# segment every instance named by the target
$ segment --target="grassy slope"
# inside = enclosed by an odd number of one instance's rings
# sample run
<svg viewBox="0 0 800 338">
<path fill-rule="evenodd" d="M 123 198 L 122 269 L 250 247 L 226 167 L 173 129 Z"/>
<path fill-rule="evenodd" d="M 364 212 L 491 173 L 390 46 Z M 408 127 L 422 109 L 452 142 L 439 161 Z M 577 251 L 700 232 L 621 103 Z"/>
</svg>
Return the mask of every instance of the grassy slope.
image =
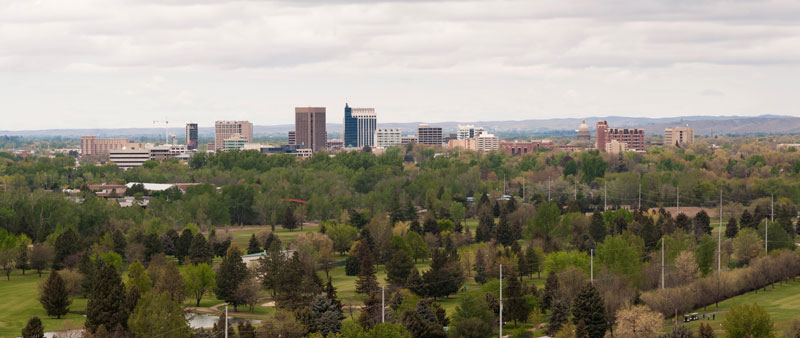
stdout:
<svg viewBox="0 0 800 338">
<path fill-rule="evenodd" d="M 776 284 L 774 289 L 767 287 L 767 291 L 750 292 L 736 297 L 731 298 L 719 303 L 719 309 L 714 306 L 709 306 L 705 309 L 700 309 L 696 310 L 699 314 L 717 312 L 715 320 L 697 321 L 686 324 L 691 328 L 696 329 L 701 322 L 710 324 L 718 334 L 724 333 L 720 324 L 725 319 L 726 313 L 732 306 L 745 303 L 750 304 L 755 303 L 766 309 L 774 322 L 777 329 L 778 336 L 783 336 L 782 331 L 787 328 L 793 319 L 800 318 L 800 280 L 799 280 L 782 285 Z M 665 331 L 671 330 L 671 328 L 665 328 Z M 669 324 L 674 323 L 670 320 Z"/>
<path fill-rule="evenodd" d="M 4 277 L 0 282 L 0 297 L 2 305 L 0 312 L 0 336 L 18 336 L 30 317 L 37 316 L 41 319 L 46 331 L 69 329 L 82 325 L 85 320 L 83 316 L 86 306 L 86 299 L 75 299 L 68 314 L 60 320 L 48 317 L 38 300 L 38 285 L 48 277 L 44 272 L 41 279 L 36 274 L 29 271 L 23 276 L 17 269 L 11 276 L 11 280 L 7 281 Z"/>
</svg>

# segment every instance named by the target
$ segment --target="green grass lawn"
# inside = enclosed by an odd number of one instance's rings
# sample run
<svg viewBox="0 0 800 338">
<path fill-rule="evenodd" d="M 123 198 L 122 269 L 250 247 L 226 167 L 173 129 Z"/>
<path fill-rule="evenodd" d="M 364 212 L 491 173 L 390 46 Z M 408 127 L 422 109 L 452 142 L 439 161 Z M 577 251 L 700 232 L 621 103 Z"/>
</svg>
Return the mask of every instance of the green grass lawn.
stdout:
<svg viewBox="0 0 800 338">
<path fill-rule="evenodd" d="M 713 305 L 704 308 L 694 310 L 700 314 L 716 312 L 715 320 L 700 320 L 686 324 L 691 328 L 696 330 L 700 323 L 705 323 L 710 324 L 717 334 L 724 333 L 721 324 L 730 308 L 735 305 L 740 304 L 750 304 L 755 303 L 762 307 L 768 312 L 775 324 L 778 336 L 782 336 L 784 329 L 788 327 L 793 319 L 800 318 L 800 280 L 791 282 L 782 285 L 776 284 L 774 289 L 768 286 L 766 293 L 762 289 L 757 292 L 751 292 L 720 302 L 718 308 Z M 668 325 L 674 324 L 674 318 L 669 318 Z M 670 326 L 664 330 L 667 331 L 672 330 Z"/>
<path fill-rule="evenodd" d="M 37 316 L 42 320 L 45 331 L 51 331 L 81 327 L 85 320 L 83 313 L 85 312 L 87 300 L 79 298 L 74 299 L 68 314 L 60 319 L 48 317 L 44 309 L 38 301 L 38 284 L 47 278 L 47 274 L 43 272 L 41 280 L 35 272 L 28 271 L 23 277 L 20 270 L 15 270 L 9 282 L 4 275 L 0 282 L 0 297 L 2 305 L 0 312 L 0 337 L 15 337 L 20 335 L 29 318 Z"/>
<path fill-rule="evenodd" d="M 259 233 L 263 231 L 271 231 L 271 226 L 247 226 L 245 227 L 231 226 L 227 228 L 228 232 L 232 237 L 232 244 L 244 251 L 247 249 L 251 235 Z M 298 228 L 291 231 L 278 226 L 275 227 L 275 232 L 283 244 L 293 242 L 302 233 L 314 232 L 319 230 L 318 225 L 310 226 L 307 223 L 302 230 Z M 226 228 L 217 228 L 216 232 L 218 236 L 225 233 Z"/>
</svg>

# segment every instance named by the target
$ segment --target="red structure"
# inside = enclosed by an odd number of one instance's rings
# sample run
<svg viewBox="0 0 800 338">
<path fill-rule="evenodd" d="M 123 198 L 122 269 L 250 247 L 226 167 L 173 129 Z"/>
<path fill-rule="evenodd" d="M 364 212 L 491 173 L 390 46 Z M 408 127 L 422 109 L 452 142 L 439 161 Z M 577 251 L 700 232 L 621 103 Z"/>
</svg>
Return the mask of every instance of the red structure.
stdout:
<svg viewBox="0 0 800 338">
<path fill-rule="evenodd" d="M 644 138 L 644 129 L 628 128 L 609 128 L 607 121 L 598 121 L 596 125 L 596 135 L 597 139 L 596 144 L 597 149 L 604 151 L 606 150 L 606 144 L 612 140 L 616 140 L 619 142 L 626 143 L 628 149 L 639 151 L 644 151 L 645 147 Z"/>
<path fill-rule="evenodd" d="M 504 141 L 500 142 L 499 148 L 509 151 L 511 155 L 525 154 L 534 152 L 540 148 L 544 147 L 548 148 L 552 148 L 553 144 L 551 141 L 541 140 L 538 141 L 534 140 L 532 141 L 525 141 L 521 142 L 515 141 L 514 142 L 508 141 Z"/>
</svg>

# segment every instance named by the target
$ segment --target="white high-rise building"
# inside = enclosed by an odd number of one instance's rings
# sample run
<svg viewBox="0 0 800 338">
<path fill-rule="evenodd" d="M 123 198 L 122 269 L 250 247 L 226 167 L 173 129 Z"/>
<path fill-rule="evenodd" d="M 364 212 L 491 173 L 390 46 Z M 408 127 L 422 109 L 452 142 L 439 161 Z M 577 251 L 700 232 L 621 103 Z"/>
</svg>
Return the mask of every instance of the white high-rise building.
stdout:
<svg viewBox="0 0 800 338">
<path fill-rule="evenodd" d="M 486 152 L 487 152 L 499 149 L 499 139 L 496 135 L 486 133 L 482 133 L 477 137 L 475 139 L 475 146 L 476 150 L 480 150 Z"/>
<path fill-rule="evenodd" d="M 473 125 L 458 125 L 457 138 L 458 140 L 462 140 L 475 138 L 482 134 L 486 133 L 486 129 L 482 127 L 476 127 Z"/>
<path fill-rule="evenodd" d="M 401 129 L 397 128 L 391 128 L 387 129 L 375 129 L 375 136 L 374 145 L 377 147 L 389 147 L 393 146 L 400 145 L 402 141 L 402 136 Z"/>
<path fill-rule="evenodd" d="M 375 133 L 377 125 L 377 117 L 374 108 L 352 108 L 351 118 L 356 121 L 356 145 L 360 148 L 366 146 L 375 146 Z"/>
</svg>

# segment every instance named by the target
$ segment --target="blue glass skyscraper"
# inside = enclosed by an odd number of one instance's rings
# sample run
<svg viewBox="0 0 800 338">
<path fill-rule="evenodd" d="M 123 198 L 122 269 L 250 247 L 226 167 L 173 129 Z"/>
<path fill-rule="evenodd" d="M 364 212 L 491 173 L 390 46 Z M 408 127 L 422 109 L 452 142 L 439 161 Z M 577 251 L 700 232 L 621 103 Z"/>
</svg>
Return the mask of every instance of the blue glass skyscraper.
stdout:
<svg viewBox="0 0 800 338">
<path fill-rule="evenodd" d="M 344 119 L 343 123 L 344 127 L 343 139 L 344 147 L 358 147 L 357 134 L 357 118 L 352 116 L 352 108 L 346 103 L 344 110 Z"/>
</svg>

